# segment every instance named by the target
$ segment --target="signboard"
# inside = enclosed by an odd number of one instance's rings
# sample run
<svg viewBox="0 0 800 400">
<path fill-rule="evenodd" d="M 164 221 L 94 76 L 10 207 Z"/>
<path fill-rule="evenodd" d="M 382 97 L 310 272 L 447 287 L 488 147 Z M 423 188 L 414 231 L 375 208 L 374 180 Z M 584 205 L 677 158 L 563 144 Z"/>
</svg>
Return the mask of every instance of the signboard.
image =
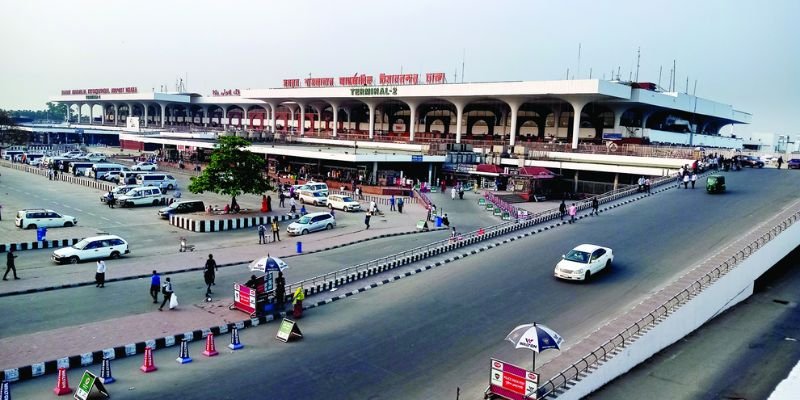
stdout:
<svg viewBox="0 0 800 400">
<path fill-rule="evenodd" d="M 79 400 L 85 400 L 89 399 L 91 393 L 91 398 L 95 399 L 98 398 L 98 394 L 104 398 L 108 398 L 109 394 L 101 381 L 94 374 L 87 370 L 86 370 L 83 375 L 77 388 L 74 394 L 74 399 Z M 94 394 L 92 389 L 96 389 Z"/>
<path fill-rule="evenodd" d="M 137 131 L 138 132 L 140 128 L 140 119 L 141 118 L 137 117 L 128 116 L 126 119 L 126 128 L 129 130 Z"/>
<path fill-rule="evenodd" d="M 511 400 L 524 400 L 528 399 L 533 400 L 537 399 L 537 395 L 539 376 L 538 374 L 508 363 L 495 359 L 491 359 L 490 376 L 490 393 L 501 396 L 503 398 Z"/>
<path fill-rule="evenodd" d="M 241 94 L 240 90 L 238 89 L 224 89 L 222 90 L 212 90 L 212 96 L 240 96 Z"/>
<path fill-rule="evenodd" d="M 254 314 L 256 310 L 256 290 L 234 282 L 234 307 L 249 314 Z"/>
<path fill-rule="evenodd" d="M 487 203 L 486 206 L 486 210 L 491 212 L 492 210 L 493 212 L 494 206 L 494 205 L 490 203 Z"/>
<path fill-rule="evenodd" d="M 284 318 L 282 321 L 278 331 L 276 335 L 276 339 L 284 342 L 288 342 L 294 338 L 302 338 L 302 334 L 297 325 L 295 321 Z"/>
<path fill-rule="evenodd" d="M 412 155 L 411 157 L 411 161 L 414 162 L 422 162 L 423 160 L 423 156 L 421 155 Z"/>
<path fill-rule="evenodd" d="M 428 229 L 427 222 L 424 220 L 418 220 L 417 224 L 416 225 L 416 229 L 421 230 L 426 230 Z"/>
<path fill-rule="evenodd" d="M 282 79 L 283 88 L 318 87 L 332 87 L 338 82 L 338 86 L 371 86 L 375 84 L 380 85 L 416 85 L 422 83 L 420 75 L 415 73 L 407 74 L 387 74 L 381 73 L 376 80 L 372 75 L 360 74 L 357 73 L 352 76 L 345 76 L 336 78 L 329 77 L 298 79 Z M 424 84 L 441 84 L 446 83 L 446 74 L 441 72 L 424 74 Z"/>
<path fill-rule="evenodd" d="M 138 93 L 138 87 L 119 87 L 117 88 L 108 88 L 86 89 L 79 89 L 61 90 L 61 95 L 90 95 L 113 94 L 134 94 Z"/>
<path fill-rule="evenodd" d="M 362 88 L 350 88 L 350 96 L 393 96 L 398 94 L 398 90 L 397 87 L 366 87 Z"/>
<path fill-rule="evenodd" d="M 622 140 L 622 133 L 603 133 L 602 135 L 602 139 L 605 140 Z"/>
<path fill-rule="evenodd" d="M 479 205 L 483 206 L 487 203 L 486 202 L 485 198 L 479 198 L 478 203 Z"/>
</svg>

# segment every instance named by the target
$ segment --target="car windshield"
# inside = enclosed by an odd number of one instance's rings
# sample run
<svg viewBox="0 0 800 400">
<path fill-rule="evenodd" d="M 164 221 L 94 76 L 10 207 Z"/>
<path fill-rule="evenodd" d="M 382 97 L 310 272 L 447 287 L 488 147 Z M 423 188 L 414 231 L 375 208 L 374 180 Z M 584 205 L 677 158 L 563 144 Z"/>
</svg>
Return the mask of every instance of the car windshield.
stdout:
<svg viewBox="0 0 800 400">
<path fill-rule="evenodd" d="M 314 192 L 314 197 L 325 197 L 322 193 L 318 192 Z"/>
<path fill-rule="evenodd" d="M 72 246 L 72 247 L 79 250 L 82 250 L 90 241 L 86 239 L 84 239 Z"/>
<path fill-rule="evenodd" d="M 297 222 L 300 224 L 309 224 L 311 219 L 307 216 L 302 216 Z"/>
<path fill-rule="evenodd" d="M 590 254 L 586 252 L 574 250 L 571 250 L 565 257 L 565 259 L 571 261 L 581 263 L 587 263 L 590 258 Z"/>
<path fill-rule="evenodd" d="M 344 202 L 353 202 L 354 200 L 352 198 L 348 197 L 343 197 L 342 200 Z"/>
</svg>

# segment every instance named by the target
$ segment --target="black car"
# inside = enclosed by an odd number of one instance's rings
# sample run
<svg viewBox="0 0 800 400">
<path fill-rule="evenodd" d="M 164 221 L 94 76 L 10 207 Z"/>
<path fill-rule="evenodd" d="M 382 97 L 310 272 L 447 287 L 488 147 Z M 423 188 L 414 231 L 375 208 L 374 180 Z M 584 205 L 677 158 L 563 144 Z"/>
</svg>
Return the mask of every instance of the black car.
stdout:
<svg viewBox="0 0 800 400">
<path fill-rule="evenodd" d="M 163 208 L 158 211 L 159 216 L 166 219 L 173 214 L 180 214 L 197 212 L 201 212 L 205 211 L 204 204 L 201 200 L 179 200 L 174 202 L 167 207 Z"/>
<path fill-rule="evenodd" d="M 741 165 L 744 167 L 759 168 L 763 168 L 765 163 L 756 157 L 752 156 L 740 156 Z"/>
</svg>

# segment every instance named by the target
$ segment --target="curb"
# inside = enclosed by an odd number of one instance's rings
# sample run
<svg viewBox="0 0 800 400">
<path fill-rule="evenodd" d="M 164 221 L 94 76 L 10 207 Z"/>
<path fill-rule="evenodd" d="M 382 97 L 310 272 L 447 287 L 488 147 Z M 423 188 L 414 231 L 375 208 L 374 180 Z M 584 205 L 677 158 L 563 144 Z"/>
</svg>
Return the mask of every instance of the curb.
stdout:
<svg viewBox="0 0 800 400">
<path fill-rule="evenodd" d="M 149 346 L 156 350 L 173 346 L 185 339 L 191 341 L 204 338 L 210 332 L 216 336 L 228 332 L 235 326 L 240 330 L 250 327 L 254 327 L 274 320 L 273 316 L 269 315 L 205 329 L 192 331 L 90 352 L 5 370 L 0 372 L 0 381 L 7 381 L 11 382 L 30 379 L 47 374 L 55 373 L 61 367 L 68 368 L 76 368 L 100 363 L 104 357 L 111 358 L 123 358 L 143 354 L 145 347 Z M 302 308 L 307 310 L 335 302 L 351 296 L 455 261 L 487 250 L 567 224 L 563 221 L 558 221 L 542 227 L 531 227 L 528 232 L 514 235 L 508 238 L 490 243 L 480 247 L 416 269 L 371 284 L 361 288 L 333 297 L 318 301 Z M 634 198 L 626 200 L 614 205 L 601 208 L 602 212 L 649 197 L 653 194 L 665 191 L 676 186 L 669 184 L 664 184 L 661 188 L 653 190 L 651 194 L 636 194 Z M 401 264 L 389 264 L 380 267 L 382 273 Z M 366 278 L 374 274 L 366 274 L 358 278 L 344 280 L 341 284 L 354 282 L 360 278 Z M 586 214 L 577 217 L 578 220 L 591 216 Z M 85 284 L 73 284 L 66 287 L 79 286 Z M 240 265 L 228 263 L 220 266 Z M 193 268 L 188 270 L 196 270 L 201 268 Z M 281 312 L 281 316 L 287 315 Z"/>
<path fill-rule="evenodd" d="M 320 249 L 304 252 L 301 254 L 293 254 L 285 256 L 279 258 L 288 258 L 295 257 L 301 255 L 308 254 L 312 254 L 344 247 L 377 239 L 398 236 L 403 236 L 407 235 L 431 232 L 438 231 L 446 230 L 449 228 L 443 227 L 438 228 L 432 228 L 425 230 L 419 230 L 400 232 L 384 234 L 368 238 L 358 240 L 351 242 L 336 245 Z"/>
<path fill-rule="evenodd" d="M 70 246 L 82 240 L 78 238 L 72 238 L 70 239 L 63 239 L 27 242 L 5 243 L 0 244 L 0 254 L 9 251 L 17 251 L 30 250 L 65 247 Z"/>
</svg>

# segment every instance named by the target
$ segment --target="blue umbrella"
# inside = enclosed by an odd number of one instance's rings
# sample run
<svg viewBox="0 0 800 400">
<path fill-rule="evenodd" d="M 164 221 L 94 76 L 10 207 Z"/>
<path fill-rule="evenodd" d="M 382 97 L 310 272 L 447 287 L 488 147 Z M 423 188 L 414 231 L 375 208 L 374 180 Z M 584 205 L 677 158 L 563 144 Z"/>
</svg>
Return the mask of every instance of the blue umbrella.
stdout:
<svg viewBox="0 0 800 400">
<path fill-rule="evenodd" d="M 272 257 L 268 255 L 268 256 L 260 258 L 255 260 L 249 264 L 249 270 L 252 271 L 262 272 L 265 273 L 269 271 L 282 271 L 288 268 L 288 264 L 283 261 L 277 257 Z"/>
<path fill-rule="evenodd" d="M 554 349 L 559 350 L 563 342 L 563 338 L 557 333 L 551 329 L 541 324 L 534 323 L 516 326 L 507 336 L 505 339 L 515 344 L 515 348 L 525 348 L 533 351 L 533 369 L 535 372 L 535 354 L 545 350 Z"/>
</svg>

